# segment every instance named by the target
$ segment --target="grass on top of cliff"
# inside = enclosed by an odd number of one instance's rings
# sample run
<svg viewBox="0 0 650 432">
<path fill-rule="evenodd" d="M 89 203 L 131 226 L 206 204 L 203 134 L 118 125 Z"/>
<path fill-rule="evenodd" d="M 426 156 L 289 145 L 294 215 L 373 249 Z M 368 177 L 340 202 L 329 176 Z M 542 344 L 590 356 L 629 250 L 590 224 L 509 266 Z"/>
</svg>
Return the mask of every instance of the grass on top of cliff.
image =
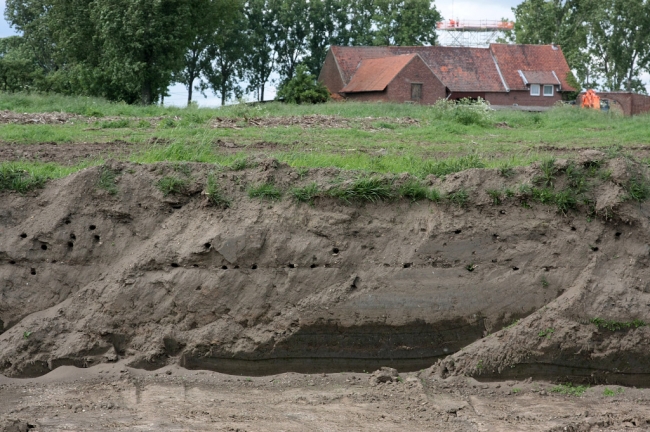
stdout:
<svg viewBox="0 0 650 432">
<path fill-rule="evenodd" d="M 125 141 L 133 144 L 131 153 L 120 157 L 136 162 L 189 161 L 229 164 L 252 155 L 273 157 L 297 167 L 334 167 L 380 173 L 447 174 L 470 168 L 500 168 L 525 165 L 551 157 L 572 157 L 582 148 L 616 148 L 647 158 L 650 151 L 650 116 L 625 117 L 567 106 L 558 107 L 543 113 L 494 111 L 478 106 L 443 103 L 433 106 L 386 103 L 330 103 L 318 105 L 289 105 L 276 102 L 261 104 L 237 104 L 221 108 L 142 106 L 113 103 L 97 98 L 50 95 L 0 93 L 0 110 L 14 111 L 13 117 L 48 112 L 63 112 L 80 116 L 63 123 L 45 124 L 28 121 L 12 123 L 0 116 L 0 145 L 26 145 L 43 142 L 74 143 Z M 99 153 L 85 163 L 98 163 L 104 157 Z"/>
</svg>

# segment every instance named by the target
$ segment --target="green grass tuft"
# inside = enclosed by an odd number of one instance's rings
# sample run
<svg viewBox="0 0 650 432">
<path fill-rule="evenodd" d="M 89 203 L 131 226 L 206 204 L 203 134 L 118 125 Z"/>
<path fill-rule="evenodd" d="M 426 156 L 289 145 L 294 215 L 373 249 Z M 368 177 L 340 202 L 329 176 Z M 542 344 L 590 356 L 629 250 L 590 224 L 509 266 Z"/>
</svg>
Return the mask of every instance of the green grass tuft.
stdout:
<svg viewBox="0 0 650 432">
<path fill-rule="evenodd" d="M 411 180 L 399 187 L 399 196 L 410 200 L 413 202 L 427 199 L 429 195 L 429 190 L 420 182 L 415 180 Z"/>
<path fill-rule="evenodd" d="M 315 182 L 303 187 L 295 187 L 291 189 L 289 193 L 295 201 L 304 203 L 308 203 L 311 205 L 313 205 L 315 198 L 320 195 L 320 190 L 317 184 Z"/>
<path fill-rule="evenodd" d="M 207 197 L 209 204 L 216 207 L 227 208 L 231 207 L 231 202 L 223 193 L 219 187 L 215 178 L 214 175 L 210 174 L 207 179 L 205 194 Z"/>
<path fill-rule="evenodd" d="M 582 396 L 589 388 L 589 386 L 577 386 L 570 383 L 561 384 L 552 388 L 550 391 L 552 392 L 569 396 Z"/>
<path fill-rule="evenodd" d="M 35 173 L 22 169 L 19 164 L 7 163 L 0 164 L 0 190 L 11 190 L 21 193 L 25 193 L 38 188 L 42 188 L 46 182 L 47 178 L 39 173 Z"/>
<path fill-rule="evenodd" d="M 175 176 L 166 176 L 158 181 L 157 186 L 165 196 L 172 194 L 179 194 L 184 192 L 187 186 L 187 181 L 179 178 Z"/>
<path fill-rule="evenodd" d="M 363 177 L 355 180 L 350 184 L 338 186 L 330 190 L 330 196 L 349 202 L 355 201 L 358 202 L 371 202 L 375 203 L 379 201 L 391 199 L 393 195 L 391 186 L 386 179 L 375 177 Z"/>
<path fill-rule="evenodd" d="M 500 205 L 502 202 L 503 193 L 501 190 L 495 189 L 488 189 L 486 192 L 490 197 L 492 199 L 493 205 Z"/>
<path fill-rule="evenodd" d="M 99 124 L 99 127 L 103 129 L 113 129 L 128 128 L 130 125 L 130 121 L 127 119 L 118 119 L 120 120 L 108 121 L 104 121 Z"/>
<path fill-rule="evenodd" d="M 619 331 L 639 328 L 647 325 L 644 321 L 636 319 L 632 321 L 628 322 L 621 322 L 610 320 L 606 320 L 599 318 L 594 318 L 590 320 L 590 322 L 600 328 L 606 329 L 610 331 Z"/>
<path fill-rule="evenodd" d="M 97 186 L 102 189 L 106 190 L 109 194 L 114 195 L 118 194 L 118 189 L 116 185 L 116 178 L 119 173 L 105 166 L 100 169 L 100 175 Z"/>
<path fill-rule="evenodd" d="M 280 200 L 282 196 L 281 190 L 277 188 L 274 184 L 270 183 L 264 183 L 259 185 L 250 187 L 248 190 L 248 196 L 251 198 L 255 198 L 271 200 Z"/>
<path fill-rule="evenodd" d="M 427 194 L 427 199 L 428 199 L 433 202 L 438 202 L 442 201 L 443 197 L 443 195 L 436 189 L 434 188 L 430 188 Z"/>
<path fill-rule="evenodd" d="M 456 205 L 460 207 L 464 207 L 467 203 L 469 199 L 469 193 L 464 189 L 460 189 L 460 190 L 447 194 L 446 199 L 451 203 Z"/>
</svg>

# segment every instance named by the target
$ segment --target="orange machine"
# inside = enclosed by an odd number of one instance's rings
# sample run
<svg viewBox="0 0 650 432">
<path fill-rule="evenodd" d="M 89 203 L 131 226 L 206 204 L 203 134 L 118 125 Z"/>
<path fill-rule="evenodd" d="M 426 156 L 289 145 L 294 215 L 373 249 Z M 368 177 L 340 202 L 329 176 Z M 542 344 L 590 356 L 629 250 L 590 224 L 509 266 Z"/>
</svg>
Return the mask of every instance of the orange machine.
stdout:
<svg viewBox="0 0 650 432">
<path fill-rule="evenodd" d="M 589 89 L 583 97 L 582 102 L 582 108 L 585 108 L 599 110 L 601 109 L 601 102 L 600 98 L 593 89 Z"/>
</svg>

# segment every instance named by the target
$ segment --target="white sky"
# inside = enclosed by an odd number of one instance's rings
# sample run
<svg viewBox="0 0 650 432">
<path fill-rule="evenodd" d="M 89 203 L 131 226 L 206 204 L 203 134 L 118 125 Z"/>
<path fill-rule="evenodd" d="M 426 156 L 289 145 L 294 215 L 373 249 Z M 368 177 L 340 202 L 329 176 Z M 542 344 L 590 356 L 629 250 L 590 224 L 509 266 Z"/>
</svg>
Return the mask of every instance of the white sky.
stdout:
<svg viewBox="0 0 650 432">
<path fill-rule="evenodd" d="M 494 0 L 490 1 L 480 0 L 434 0 L 436 6 L 445 19 L 456 18 L 463 20 L 499 20 L 502 18 L 514 19 L 514 15 L 511 9 L 521 2 L 521 0 Z M 177 84 L 169 88 L 170 97 L 165 98 L 166 105 L 172 105 L 185 106 L 187 98 L 187 89 L 181 84 Z M 218 106 L 220 103 L 220 98 L 208 92 L 208 97 L 206 98 L 199 93 L 194 91 L 194 99 L 202 106 Z M 0 19 L 0 37 L 4 37 L 16 34 L 4 19 L 5 0 L 0 0 L 0 9 L 3 13 Z M 275 98 L 275 88 L 269 84 L 265 92 L 265 98 L 270 99 Z M 642 78 L 646 83 L 650 82 L 650 74 L 644 74 Z"/>
</svg>

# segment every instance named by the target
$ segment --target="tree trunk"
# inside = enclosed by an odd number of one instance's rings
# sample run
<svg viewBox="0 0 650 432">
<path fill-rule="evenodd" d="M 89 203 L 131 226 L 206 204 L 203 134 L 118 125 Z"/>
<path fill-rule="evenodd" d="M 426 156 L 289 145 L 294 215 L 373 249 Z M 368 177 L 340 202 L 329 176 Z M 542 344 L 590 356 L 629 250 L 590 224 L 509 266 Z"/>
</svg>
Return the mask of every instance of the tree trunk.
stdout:
<svg viewBox="0 0 650 432">
<path fill-rule="evenodd" d="M 188 82 L 188 96 L 187 105 L 190 106 L 192 101 L 193 91 L 193 81 L 196 79 L 193 77 L 191 77 Z"/>
<path fill-rule="evenodd" d="M 264 101 L 264 93 L 265 87 L 264 83 L 261 84 L 260 93 L 260 97 L 259 101 L 262 102 Z"/>
<path fill-rule="evenodd" d="M 141 95 L 141 103 L 144 105 L 150 105 L 152 100 L 152 93 L 151 84 L 150 82 L 146 82 L 142 84 Z"/>
<path fill-rule="evenodd" d="M 221 106 L 223 106 L 225 105 L 226 97 L 226 93 L 225 86 L 222 85 L 221 88 Z"/>
</svg>

